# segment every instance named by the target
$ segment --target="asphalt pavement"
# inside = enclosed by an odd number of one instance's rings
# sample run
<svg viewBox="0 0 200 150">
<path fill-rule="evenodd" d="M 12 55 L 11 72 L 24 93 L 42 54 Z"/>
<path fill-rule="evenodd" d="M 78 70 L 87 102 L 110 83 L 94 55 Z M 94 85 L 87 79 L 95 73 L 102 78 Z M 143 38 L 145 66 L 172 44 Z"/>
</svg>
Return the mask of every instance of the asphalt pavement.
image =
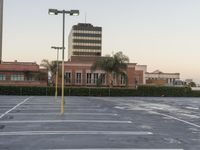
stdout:
<svg viewBox="0 0 200 150">
<path fill-rule="evenodd" d="M 64 115 L 60 115 L 60 96 L 56 101 L 54 97 L 28 96 L 0 96 L 0 149 L 3 150 L 35 150 L 39 149 L 48 150 L 200 150 L 200 98 L 168 98 L 164 97 L 160 98 L 152 97 L 65 97 L 65 111 Z"/>
</svg>

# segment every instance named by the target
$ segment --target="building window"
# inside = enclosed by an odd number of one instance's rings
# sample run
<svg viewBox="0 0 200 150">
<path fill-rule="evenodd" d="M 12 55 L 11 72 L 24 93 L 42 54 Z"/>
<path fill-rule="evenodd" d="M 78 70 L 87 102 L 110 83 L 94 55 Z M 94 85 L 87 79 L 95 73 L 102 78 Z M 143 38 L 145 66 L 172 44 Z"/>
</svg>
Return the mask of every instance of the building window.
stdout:
<svg viewBox="0 0 200 150">
<path fill-rule="evenodd" d="M 98 73 L 94 73 L 93 76 L 93 83 L 96 84 L 98 79 Z"/>
<path fill-rule="evenodd" d="M 11 80 L 14 81 L 24 81 L 24 75 L 22 74 L 12 74 L 11 76 Z"/>
<path fill-rule="evenodd" d="M 91 79 L 92 75 L 91 73 L 87 73 L 87 84 L 91 84 L 92 82 L 92 77 Z"/>
<path fill-rule="evenodd" d="M 106 82 L 106 74 L 104 73 L 100 75 L 101 84 L 105 84 Z"/>
<path fill-rule="evenodd" d="M 5 80 L 6 80 L 6 76 L 4 74 L 0 74 L 0 81 Z"/>
<path fill-rule="evenodd" d="M 116 73 L 113 73 L 113 80 L 111 81 L 111 85 L 117 85 L 117 77 Z M 110 78 L 110 80 L 111 80 L 111 79 Z"/>
<path fill-rule="evenodd" d="M 81 84 L 81 73 L 76 73 L 76 82 L 77 84 Z"/>
<path fill-rule="evenodd" d="M 71 82 L 71 72 L 66 72 L 65 77 L 65 82 L 68 84 L 72 83 Z"/>
<path fill-rule="evenodd" d="M 126 79 L 125 75 L 121 75 L 120 78 L 120 83 L 121 85 L 125 85 L 126 83 Z"/>
</svg>

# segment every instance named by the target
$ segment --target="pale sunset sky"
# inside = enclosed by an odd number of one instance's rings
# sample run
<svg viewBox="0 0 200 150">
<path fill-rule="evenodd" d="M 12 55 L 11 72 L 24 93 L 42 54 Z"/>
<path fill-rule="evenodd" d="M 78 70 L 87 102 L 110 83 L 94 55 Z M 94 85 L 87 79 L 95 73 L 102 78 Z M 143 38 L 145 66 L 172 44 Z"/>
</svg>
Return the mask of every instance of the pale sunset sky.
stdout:
<svg viewBox="0 0 200 150">
<path fill-rule="evenodd" d="M 143 65 L 147 65 L 147 71 L 151 72 L 158 69 L 164 72 L 174 73 L 177 72 L 181 74 L 181 79 L 191 78 L 195 81 L 200 82 L 200 0 L 4 0 L 3 42 L 3 61 L 35 61 L 40 64 L 42 59 L 47 59 L 52 60 L 56 59 L 56 52 L 49 47 L 54 46 L 61 46 L 62 40 L 62 15 L 52 16 L 48 15 L 48 8 L 71 10 L 69 9 L 80 9 L 80 16 L 73 17 L 66 15 L 66 48 L 68 35 L 72 25 L 85 22 L 85 16 L 87 16 L 86 22 L 103 28 L 103 55 L 114 52 L 121 51 L 130 58 L 131 62 Z M 67 51 L 65 57 L 67 59 Z"/>
</svg>

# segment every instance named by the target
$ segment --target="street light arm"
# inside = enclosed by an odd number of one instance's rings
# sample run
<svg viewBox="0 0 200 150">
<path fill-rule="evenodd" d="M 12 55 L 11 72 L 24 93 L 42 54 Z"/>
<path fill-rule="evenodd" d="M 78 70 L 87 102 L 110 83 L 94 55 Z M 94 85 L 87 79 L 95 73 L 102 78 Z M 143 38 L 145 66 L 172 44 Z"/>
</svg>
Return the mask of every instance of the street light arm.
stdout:
<svg viewBox="0 0 200 150">
<path fill-rule="evenodd" d="M 68 11 L 64 10 L 50 9 L 49 8 L 48 14 L 51 15 L 58 15 L 59 13 L 62 14 L 69 14 L 71 16 L 78 16 L 79 14 L 79 10 L 72 10 Z"/>
<path fill-rule="evenodd" d="M 63 49 L 63 47 L 59 47 L 53 46 L 50 48 L 59 50 Z"/>
</svg>

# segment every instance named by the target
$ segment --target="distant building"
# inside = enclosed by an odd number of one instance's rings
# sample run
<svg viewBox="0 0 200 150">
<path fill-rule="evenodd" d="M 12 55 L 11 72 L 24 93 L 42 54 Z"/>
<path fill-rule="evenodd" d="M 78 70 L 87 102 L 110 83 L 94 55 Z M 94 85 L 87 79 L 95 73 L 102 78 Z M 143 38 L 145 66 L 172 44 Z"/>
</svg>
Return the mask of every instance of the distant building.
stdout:
<svg viewBox="0 0 200 150">
<path fill-rule="evenodd" d="M 146 77 L 145 75 L 146 80 L 146 84 L 155 85 L 174 85 L 174 84 L 176 80 L 180 79 L 180 73 L 164 73 L 158 70 L 155 71 L 151 73 L 147 72 L 146 73 Z"/>
<path fill-rule="evenodd" d="M 68 40 L 68 59 L 72 58 L 70 57 L 73 56 L 101 56 L 102 48 L 102 27 L 97 27 L 87 23 L 80 23 L 78 24 L 73 26 L 70 32 Z"/>
<path fill-rule="evenodd" d="M 107 87 L 109 86 L 111 81 L 110 77 L 105 71 L 101 70 L 96 70 L 92 72 L 91 67 L 94 62 L 99 59 L 103 59 L 105 57 L 92 56 L 87 56 L 89 57 L 83 56 L 71 56 L 71 61 L 65 62 L 65 86 L 77 86 L 94 87 L 98 85 L 98 82 L 100 82 L 100 86 L 103 87 Z M 146 66 L 138 65 L 135 63 L 130 63 L 129 62 L 128 67 L 125 71 L 128 77 L 128 82 L 127 86 L 130 87 L 135 87 L 138 85 L 144 84 L 145 82 L 145 77 L 144 79 L 145 74 Z M 114 76 L 112 83 L 113 87 L 124 87 L 126 86 L 125 77 L 123 76 Z M 59 83 L 61 84 L 61 76 L 59 79 Z"/>
<path fill-rule="evenodd" d="M 186 84 L 189 84 L 193 82 L 193 79 L 185 79 Z"/>
<path fill-rule="evenodd" d="M 179 79 L 178 79 L 174 81 L 173 85 L 178 86 L 183 86 L 187 85 L 186 82 Z"/>
<path fill-rule="evenodd" d="M 20 62 L 14 61 L 16 62 L 2 62 L 0 65 L 0 86 L 47 86 L 48 77 L 48 73 L 46 69 L 40 69 L 38 64 L 37 64 L 34 62 Z"/>
</svg>

